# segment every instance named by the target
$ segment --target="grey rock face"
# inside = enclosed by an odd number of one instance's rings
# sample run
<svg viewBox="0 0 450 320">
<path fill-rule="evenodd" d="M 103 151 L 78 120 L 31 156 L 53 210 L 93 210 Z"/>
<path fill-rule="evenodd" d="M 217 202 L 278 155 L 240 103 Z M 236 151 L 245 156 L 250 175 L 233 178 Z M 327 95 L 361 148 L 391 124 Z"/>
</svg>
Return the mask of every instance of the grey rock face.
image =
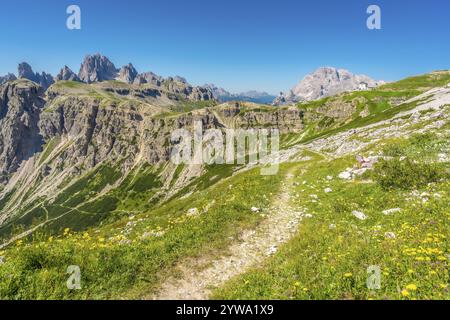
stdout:
<svg viewBox="0 0 450 320">
<path fill-rule="evenodd" d="M 28 63 L 24 62 L 19 64 L 18 69 L 18 78 L 21 79 L 27 79 L 34 82 L 38 84 L 46 90 L 49 87 L 54 83 L 54 79 L 51 75 L 44 72 L 43 71 L 40 75 L 39 73 L 34 73 L 31 67 Z"/>
<path fill-rule="evenodd" d="M 182 97 L 182 98 L 197 101 L 201 101 L 214 100 L 213 94 L 210 89 L 203 87 L 194 87 L 186 82 L 182 82 L 178 81 L 174 78 L 169 77 L 163 81 L 162 85 L 170 92 Z"/>
<path fill-rule="evenodd" d="M 59 73 L 55 78 L 56 81 L 80 81 L 80 80 L 76 74 L 67 66 L 64 66 Z"/>
<path fill-rule="evenodd" d="M 147 72 L 145 73 L 144 73 L 137 75 L 134 81 L 134 84 L 151 84 L 157 86 L 161 86 L 162 83 L 164 79 L 162 77 L 155 74 L 151 72 Z"/>
<path fill-rule="evenodd" d="M 81 81 L 88 83 L 105 81 L 112 80 L 116 79 L 118 75 L 118 71 L 112 62 L 106 57 L 99 54 L 89 55 L 85 57 L 84 61 L 81 66 L 78 76 Z"/>
<path fill-rule="evenodd" d="M 4 84 L 0 88 L 0 183 L 7 181 L 9 174 L 15 172 L 18 168 L 23 160 L 27 159 L 40 150 L 42 142 L 38 127 L 38 123 L 40 116 L 40 112 L 43 107 L 45 102 L 42 98 L 43 91 L 37 84 L 27 81 L 18 81 Z"/>
<path fill-rule="evenodd" d="M 119 70 L 119 75 L 118 80 L 125 82 L 129 84 L 133 83 L 136 78 L 138 74 L 138 73 L 134 67 L 130 62 L 128 65 L 122 67 L 120 71 Z"/>
<path fill-rule="evenodd" d="M 17 79 L 15 75 L 11 73 L 8 73 L 8 74 L 4 76 L 0 76 L 0 85 L 1 85 L 9 81 L 13 81 Z"/>
<path fill-rule="evenodd" d="M 294 103 L 302 101 L 311 101 L 334 95 L 348 91 L 365 90 L 376 87 L 385 83 L 382 81 L 376 81 L 364 75 L 356 75 L 346 70 L 329 67 L 323 67 L 308 75 L 301 81 L 290 91 L 282 94 L 274 100 L 274 105 Z"/>
</svg>

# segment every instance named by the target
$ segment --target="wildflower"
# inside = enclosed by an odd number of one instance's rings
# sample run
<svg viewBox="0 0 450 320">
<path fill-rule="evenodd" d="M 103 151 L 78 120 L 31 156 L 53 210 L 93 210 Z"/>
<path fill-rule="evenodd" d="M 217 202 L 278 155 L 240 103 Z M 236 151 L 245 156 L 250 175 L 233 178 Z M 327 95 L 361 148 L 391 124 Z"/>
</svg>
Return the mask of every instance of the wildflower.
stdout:
<svg viewBox="0 0 450 320">
<path fill-rule="evenodd" d="M 406 297 L 410 295 L 408 291 L 406 290 L 402 290 L 401 294 L 402 294 L 403 297 Z"/>
<path fill-rule="evenodd" d="M 353 276 L 352 273 L 345 273 L 344 276 L 345 278 L 349 278 Z"/>
<path fill-rule="evenodd" d="M 48 242 L 52 242 L 54 238 L 55 237 L 51 236 L 48 238 Z"/>
<path fill-rule="evenodd" d="M 410 284 L 406 286 L 406 289 L 409 290 L 413 291 L 417 290 L 417 286 L 414 284 Z"/>
<path fill-rule="evenodd" d="M 304 292 L 308 292 L 310 290 L 308 288 L 304 287 L 303 290 Z"/>
<path fill-rule="evenodd" d="M 295 282 L 294 285 L 295 287 L 299 287 L 300 286 L 300 282 Z"/>
<path fill-rule="evenodd" d="M 409 273 L 407 274 L 413 274 L 414 272 L 414 270 L 410 269 L 409 268 L 407 272 Z"/>
<path fill-rule="evenodd" d="M 417 257 L 416 260 L 419 261 L 424 261 L 425 259 L 426 258 L 419 256 L 421 257 Z"/>
<path fill-rule="evenodd" d="M 446 284 L 439 284 L 440 288 L 445 289 L 449 286 Z"/>
</svg>

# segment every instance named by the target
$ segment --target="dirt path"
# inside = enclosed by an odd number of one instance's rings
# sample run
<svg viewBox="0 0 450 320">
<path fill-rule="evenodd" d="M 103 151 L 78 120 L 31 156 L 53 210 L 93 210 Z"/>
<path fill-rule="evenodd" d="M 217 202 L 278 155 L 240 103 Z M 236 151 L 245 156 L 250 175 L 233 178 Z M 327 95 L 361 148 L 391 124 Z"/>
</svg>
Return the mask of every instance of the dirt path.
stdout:
<svg viewBox="0 0 450 320">
<path fill-rule="evenodd" d="M 275 201 L 269 209 L 269 213 L 266 219 L 255 230 L 245 232 L 238 243 L 233 244 L 229 249 L 230 255 L 208 263 L 196 262 L 178 266 L 182 273 L 181 279 L 170 278 L 165 282 L 157 293 L 149 298 L 156 300 L 202 300 L 208 298 L 213 289 L 220 286 L 233 277 L 243 273 L 252 267 L 257 265 L 269 256 L 275 253 L 278 246 L 286 242 L 295 234 L 297 227 L 303 216 L 303 212 L 299 212 L 290 206 L 290 189 L 293 183 L 293 177 L 294 168 L 286 176 L 279 195 L 275 197 Z M 202 269 L 206 264 L 206 268 Z"/>
</svg>

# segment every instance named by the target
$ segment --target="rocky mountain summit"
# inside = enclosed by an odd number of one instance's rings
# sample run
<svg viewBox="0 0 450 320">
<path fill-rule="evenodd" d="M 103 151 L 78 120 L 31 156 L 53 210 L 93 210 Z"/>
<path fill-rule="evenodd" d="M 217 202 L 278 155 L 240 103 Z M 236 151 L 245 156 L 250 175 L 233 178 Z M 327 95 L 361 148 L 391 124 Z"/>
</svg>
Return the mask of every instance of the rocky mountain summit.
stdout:
<svg viewBox="0 0 450 320">
<path fill-rule="evenodd" d="M 290 104 L 303 101 L 311 101 L 338 94 L 349 91 L 362 90 L 367 90 L 378 86 L 385 83 L 384 81 L 376 81 L 367 76 L 354 74 L 344 69 L 338 69 L 331 67 L 323 67 L 310 74 L 309 74 L 288 92 L 286 93 L 281 93 L 273 102 L 274 105 L 279 105 Z"/>
<path fill-rule="evenodd" d="M 55 78 L 55 81 L 80 81 L 79 77 L 67 66 L 64 66 Z"/>
<path fill-rule="evenodd" d="M 50 74 L 43 72 L 41 74 L 37 73 L 34 73 L 31 67 L 28 63 L 24 62 L 19 64 L 18 69 L 18 78 L 21 79 L 27 79 L 32 81 L 40 85 L 45 90 L 49 87 L 55 82 L 53 78 Z"/>
<path fill-rule="evenodd" d="M 118 71 L 112 62 L 106 57 L 99 54 L 93 55 L 87 55 L 84 60 L 81 66 L 78 76 L 82 81 L 87 83 L 98 82 L 116 79 L 118 75 Z"/>
<path fill-rule="evenodd" d="M 207 84 L 202 86 L 211 90 L 215 99 L 221 102 L 236 101 L 242 101 L 258 103 L 266 104 L 270 104 L 276 97 L 266 92 L 262 92 L 254 90 L 249 91 L 235 94 L 228 91 L 213 84 Z"/>
<path fill-rule="evenodd" d="M 138 74 L 137 70 L 134 67 L 130 62 L 128 65 L 122 67 L 119 72 L 118 80 L 125 82 L 130 84 L 133 83 Z"/>
</svg>

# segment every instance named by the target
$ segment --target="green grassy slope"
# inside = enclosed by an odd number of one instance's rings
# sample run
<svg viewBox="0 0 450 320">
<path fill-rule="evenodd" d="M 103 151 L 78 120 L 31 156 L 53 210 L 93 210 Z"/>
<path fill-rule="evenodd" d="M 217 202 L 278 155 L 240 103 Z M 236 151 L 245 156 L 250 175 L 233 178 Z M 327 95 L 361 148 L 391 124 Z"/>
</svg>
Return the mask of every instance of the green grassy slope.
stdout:
<svg viewBox="0 0 450 320">
<path fill-rule="evenodd" d="M 408 140 L 400 139 L 390 141 L 380 149 L 393 159 L 380 162 L 374 172 L 349 183 L 337 178 L 337 174 L 356 163 L 353 157 L 320 162 L 298 179 L 299 185 L 296 189 L 301 196 L 292 205 L 313 215 L 312 219 L 304 220 L 296 237 L 277 254 L 263 265 L 235 279 L 215 293 L 214 297 L 221 299 L 450 299 L 449 282 L 450 245 L 448 241 L 450 226 L 450 214 L 448 210 L 450 179 L 448 163 L 436 164 L 439 153 L 448 153 L 450 149 L 449 136 L 418 135 Z M 367 270 L 369 266 L 378 266 L 381 271 L 381 290 L 369 290 L 366 284 L 368 276 Z M 351 214 L 356 210 L 364 213 L 369 218 L 360 221 Z M 397 208 L 402 210 L 386 216 L 382 211 Z M 333 192 L 325 193 L 325 188 L 331 188 Z M 400 157 L 408 157 L 400 162 Z"/>
</svg>

